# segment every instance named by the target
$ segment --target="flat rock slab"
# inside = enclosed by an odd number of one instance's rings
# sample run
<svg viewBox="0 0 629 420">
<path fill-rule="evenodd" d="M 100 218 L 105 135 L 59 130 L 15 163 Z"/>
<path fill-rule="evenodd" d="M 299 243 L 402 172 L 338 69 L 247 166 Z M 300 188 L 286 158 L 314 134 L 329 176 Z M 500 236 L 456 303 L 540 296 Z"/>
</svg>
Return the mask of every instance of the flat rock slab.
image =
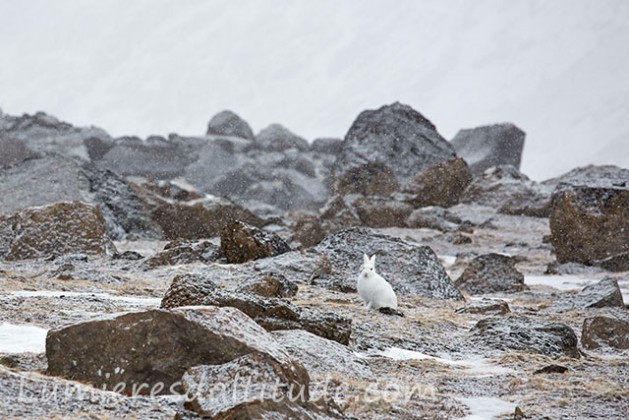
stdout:
<svg viewBox="0 0 629 420">
<path fill-rule="evenodd" d="M 509 316 L 505 317 L 493 317 L 480 320 L 472 329 L 472 339 L 497 350 L 516 350 L 531 353 L 543 354 L 554 358 L 565 356 L 576 358 L 580 358 L 578 347 L 578 340 L 574 331 L 567 325 L 560 323 L 544 321 L 523 316 Z"/>
</svg>

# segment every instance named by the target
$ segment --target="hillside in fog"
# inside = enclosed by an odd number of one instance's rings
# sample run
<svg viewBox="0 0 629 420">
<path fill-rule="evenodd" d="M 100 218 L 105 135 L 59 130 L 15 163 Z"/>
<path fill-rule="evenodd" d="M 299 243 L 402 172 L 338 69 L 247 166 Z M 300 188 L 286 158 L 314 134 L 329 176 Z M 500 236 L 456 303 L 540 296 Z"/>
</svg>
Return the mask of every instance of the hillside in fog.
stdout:
<svg viewBox="0 0 629 420">
<path fill-rule="evenodd" d="M 448 140 L 460 129 L 506 121 L 515 123 L 527 133 L 522 171 L 535 179 L 544 179 L 588 163 L 629 166 L 629 77 L 629 55 L 625 54 L 629 31 L 629 3 L 623 0 L 587 1 L 400 1 L 308 2 L 252 1 L 212 2 L 132 1 L 83 2 L 79 0 L 19 2 L 0 1 L 0 108 L 14 115 L 42 110 L 78 125 L 97 125 L 114 135 L 202 134 L 209 118 L 221 109 L 233 109 L 249 122 L 256 132 L 277 121 L 311 141 L 318 137 L 342 137 L 360 111 L 400 100 L 425 114 Z"/>
</svg>

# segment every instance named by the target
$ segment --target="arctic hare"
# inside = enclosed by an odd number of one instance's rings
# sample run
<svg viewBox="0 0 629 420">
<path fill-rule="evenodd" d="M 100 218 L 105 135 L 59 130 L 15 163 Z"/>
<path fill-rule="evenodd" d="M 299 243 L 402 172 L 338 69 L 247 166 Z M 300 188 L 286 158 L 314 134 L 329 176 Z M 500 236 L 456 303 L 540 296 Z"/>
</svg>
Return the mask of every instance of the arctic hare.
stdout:
<svg viewBox="0 0 629 420">
<path fill-rule="evenodd" d="M 358 278 L 357 285 L 357 289 L 359 294 L 366 303 L 367 309 L 375 309 L 386 308 L 397 309 L 397 298 L 391 286 L 383 277 L 376 273 L 375 268 L 375 254 L 370 258 L 364 253 L 362 270 Z"/>
</svg>

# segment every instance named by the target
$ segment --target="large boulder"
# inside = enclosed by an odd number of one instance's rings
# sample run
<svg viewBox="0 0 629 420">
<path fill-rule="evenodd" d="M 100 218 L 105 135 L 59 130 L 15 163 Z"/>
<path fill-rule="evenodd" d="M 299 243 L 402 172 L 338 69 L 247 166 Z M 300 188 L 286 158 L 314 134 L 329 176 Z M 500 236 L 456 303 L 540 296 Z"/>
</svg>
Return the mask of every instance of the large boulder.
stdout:
<svg viewBox="0 0 629 420">
<path fill-rule="evenodd" d="M 152 310 L 122 315 L 112 319 L 85 322 L 60 329 L 49 331 L 46 340 L 47 373 L 88 383 L 100 388 L 112 390 L 121 382 L 125 385 L 117 392 L 137 394 L 151 392 L 165 394 L 179 391 L 180 380 L 188 368 L 199 365 L 220 365 L 254 352 L 266 354 L 276 362 L 284 366 L 291 366 L 291 360 L 285 351 L 268 333 L 240 311 L 234 308 L 201 307 L 184 307 L 171 310 Z"/>
<path fill-rule="evenodd" d="M 257 228 L 237 220 L 229 221 L 220 231 L 221 245 L 221 250 L 228 263 L 237 264 L 262 258 L 267 258 L 291 251 L 289 245 L 281 238 L 277 235 Z"/>
<path fill-rule="evenodd" d="M 93 164 L 87 163 L 82 166 L 81 173 L 89 180 L 89 196 L 99 207 L 105 219 L 109 236 L 114 240 L 161 239 L 163 234 L 161 229 L 157 223 L 153 221 L 150 213 L 141 198 L 128 183 L 119 176 L 110 171 L 103 171 L 96 168 Z"/>
<path fill-rule="evenodd" d="M 0 133 L 0 168 L 6 168 L 20 163 L 26 160 L 35 158 L 39 156 L 39 154 L 29 149 L 24 142 L 25 141 L 8 138 L 4 138 Z"/>
<path fill-rule="evenodd" d="M 145 141 L 135 137 L 124 137 L 115 140 L 114 144 L 111 148 L 96 164 L 100 169 L 107 169 L 121 176 L 138 176 L 153 180 L 158 179 L 172 179 L 182 175 L 187 164 L 191 163 L 184 149 L 178 144 L 159 137 L 150 138 Z"/>
<path fill-rule="evenodd" d="M 629 252 L 629 170 L 606 166 L 602 176 L 600 170 L 583 170 L 567 178 L 558 184 L 552 196 L 552 208 L 550 216 L 551 241 L 559 263 L 576 262 L 594 266 L 602 260 Z"/>
<path fill-rule="evenodd" d="M 68 201 L 82 201 L 98 205 L 105 219 L 109 236 L 116 240 L 122 239 L 159 238 L 161 234 L 157 225 L 152 222 L 150 215 L 142 201 L 126 182 L 111 172 L 99 170 L 89 163 L 81 164 L 72 159 L 58 155 L 49 155 L 41 158 L 27 160 L 16 166 L 0 171 L 0 194 L 3 198 L 0 202 L 0 214 L 10 214 L 26 208 Z"/>
<path fill-rule="evenodd" d="M 515 167 L 508 165 L 489 168 L 475 178 L 462 195 L 461 202 L 469 204 L 478 204 L 494 208 L 501 213 L 513 215 L 523 215 L 533 217 L 548 217 L 550 210 L 550 198 L 551 188 L 547 186 L 536 183 L 520 172 Z"/>
<path fill-rule="evenodd" d="M 107 235 L 105 221 L 98 207 L 78 201 L 57 203 L 42 207 L 29 208 L 9 216 L 0 216 L 0 257 L 9 260 L 19 260 L 39 258 L 54 258 L 65 254 L 78 253 L 102 256 L 114 253 L 115 247 Z"/>
<path fill-rule="evenodd" d="M 483 126 L 471 129 L 460 130 L 451 141 L 458 156 L 462 157 L 468 164 L 472 172 L 476 176 L 480 175 L 488 168 L 501 165 L 511 165 L 519 170 L 526 133 L 511 123 L 505 123 L 488 126 Z"/>
<path fill-rule="evenodd" d="M 584 347 L 588 349 L 609 348 L 624 350 L 629 349 L 629 313 L 623 308 L 615 311 L 609 310 L 608 312 L 586 318 L 584 321 L 582 329 L 582 343 Z"/>
<path fill-rule="evenodd" d="M 580 358 L 578 347 L 578 339 L 572 328 L 565 324 L 535 319 L 519 315 L 511 315 L 485 318 L 478 322 L 471 330 L 472 340 L 497 350 L 506 351 L 513 350 L 544 355 L 555 358 L 563 356 L 575 358 Z"/>
<path fill-rule="evenodd" d="M 209 121 L 206 134 L 208 135 L 231 136 L 238 137 L 250 140 L 254 139 L 253 133 L 248 123 L 239 116 L 233 112 L 228 110 L 224 110 L 213 116 L 211 120 Z"/>
<path fill-rule="evenodd" d="M 329 272 L 321 271 L 314 280 L 317 284 L 345 291 L 356 291 L 356 278 L 360 271 L 363 254 L 377 255 L 377 271 L 390 282 L 396 292 L 421 296 L 437 299 L 464 299 L 450 278 L 431 247 L 411 244 L 399 239 L 379 234 L 364 228 L 350 228 L 329 236 L 313 248 L 314 252 L 326 258 L 330 267 Z"/>
<path fill-rule="evenodd" d="M 286 128 L 279 124 L 272 124 L 259 132 L 255 138 L 255 145 L 257 148 L 269 151 L 282 151 L 293 148 L 303 152 L 309 150 L 309 144 L 306 140 L 296 135 Z"/>
<path fill-rule="evenodd" d="M 457 158 L 452 160 L 447 160 L 428 167 L 424 169 L 412 178 L 403 188 L 404 192 L 412 195 L 408 202 L 412 204 L 415 208 L 429 206 L 449 207 L 458 204 L 464 192 L 472 180 L 472 175 L 465 161 L 461 158 Z"/>
<path fill-rule="evenodd" d="M 272 151 L 255 149 L 239 152 L 212 142 L 200 148 L 198 160 L 186 169 L 186 177 L 194 185 L 204 192 L 215 195 L 229 197 L 238 203 L 259 213 L 269 207 L 276 209 L 276 213 L 291 210 L 311 209 L 316 210 L 329 198 L 329 191 L 324 178 L 326 170 L 322 166 L 323 158 L 315 158 L 312 153 L 306 153 L 291 149 L 280 151 Z"/>
<path fill-rule="evenodd" d="M 66 122 L 61 121 L 54 117 L 41 112 L 31 115 L 25 114 L 19 117 L 5 115 L 0 118 L 0 138 L 9 140 L 22 142 L 28 150 L 36 154 L 58 153 L 66 156 L 77 157 L 89 161 L 91 154 L 89 144 L 98 141 L 101 147 L 110 147 L 112 143 L 110 135 L 102 129 L 95 127 L 76 127 Z"/>
<path fill-rule="evenodd" d="M 0 214 L 10 214 L 30 207 L 41 206 L 64 201 L 89 201 L 90 189 L 89 179 L 82 173 L 80 165 L 73 160 L 62 156 L 47 156 L 37 159 L 31 159 L 11 168 L 0 171 Z"/>
<path fill-rule="evenodd" d="M 334 170 L 335 180 L 342 180 L 348 172 L 359 171 L 362 166 L 377 163 L 385 165 L 390 168 L 400 184 L 404 184 L 412 177 L 425 168 L 456 158 L 455 149 L 436 130 L 435 126 L 427 119 L 409 106 L 397 103 L 374 110 L 363 111 L 354 122 L 345 137 L 342 150 L 338 156 Z"/>
<path fill-rule="evenodd" d="M 475 257 L 469 264 L 455 283 L 458 288 L 473 295 L 500 292 L 512 293 L 529 289 L 524 283 L 524 275 L 516 269 L 514 258 L 500 254 L 492 253 Z"/>
</svg>

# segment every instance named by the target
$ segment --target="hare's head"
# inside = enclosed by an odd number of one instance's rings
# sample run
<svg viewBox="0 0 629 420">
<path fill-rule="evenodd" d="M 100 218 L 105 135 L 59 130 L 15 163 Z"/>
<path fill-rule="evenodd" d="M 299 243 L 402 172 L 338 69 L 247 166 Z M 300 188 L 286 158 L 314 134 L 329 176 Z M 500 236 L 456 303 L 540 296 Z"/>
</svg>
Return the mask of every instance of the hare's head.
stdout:
<svg viewBox="0 0 629 420">
<path fill-rule="evenodd" d="M 375 255 L 371 256 L 371 258 L 369 257 L 365 254 L 363 254 L 363 260 L 362 271 L 373 272 L 375 272 Z"/>
</svg>

